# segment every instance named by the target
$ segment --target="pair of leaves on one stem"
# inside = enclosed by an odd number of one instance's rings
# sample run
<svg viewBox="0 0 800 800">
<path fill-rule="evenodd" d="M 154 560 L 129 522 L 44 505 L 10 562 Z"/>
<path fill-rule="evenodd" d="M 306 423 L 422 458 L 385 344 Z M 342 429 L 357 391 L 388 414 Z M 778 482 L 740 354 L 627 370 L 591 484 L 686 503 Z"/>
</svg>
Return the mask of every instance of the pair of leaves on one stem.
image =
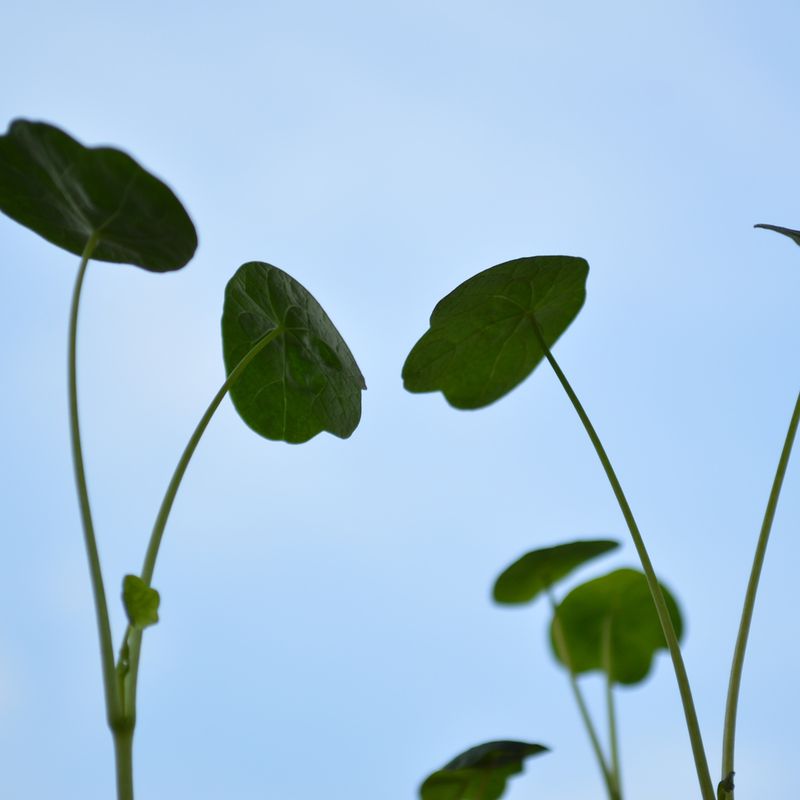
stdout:
<svg viewBox="0 0 800 800">
<path fill-rule="evenodd" d="M 613 683 L 632 684 L 640 682 L 648 675 L 656 651 L 667 647 L 644 574 L 637 570 L 622 569 L 574 588 L 557 607 L 551 626 L 551 646 L 558 661 L 577 675 L 596 670 L 605 671 L 610 660 L 610 679 Z M 466 751 L 426 779 L 420 788 L 421 800 L 497 800 L 504 793 L 508 778 L 522 771 L 524 759 L 548 751 L 543 745 L 514 741 L 502 741 L 483 744 Z M 616 548 L 618 544 L 610 539 L 574 542 L 527 553 L 508 567 L 496 580 L 493 595 L 496 602 L 511 605 L 526 604 L 551 591 L 552 586 L 589 561 Z M 671 594 L 661 586 L 678 636 L 682 634 L 682 620 L 677 604 Z M 566 644 L 566 653 L 561 650 L 559 640 Z"/>
<path fill-rule="evenodd" d="M 50 124 L 17 119 L 0 139 L 0 211 L 72 254 L 107 262 L 128 263 L 153 272 L 168 272 L 183 268 L 193 256 L 198 242 L 193 223 L 172 190 L 122 151 L 106 147 L 88 148 Z M 364 379 L 349 349 L 322 307 L 300 283 L 278 268 L 264 262 L 249 262 L 240 267 L 227 285 L 222 318 L 223 355 L 227 374 L 261 342 L 264 346 L 229 389 L 232 401 L 243 420 L 263 437 L 293 443 L 303 443 L 324 430 L 346 439 L 359 424 Z M 131 626 L 142 628 L 157 622 L 158 594 L 133 575 L 124 578 L 123 597 Z M 267 334 L 275 335 L 264 344 Z"/>
</svg>

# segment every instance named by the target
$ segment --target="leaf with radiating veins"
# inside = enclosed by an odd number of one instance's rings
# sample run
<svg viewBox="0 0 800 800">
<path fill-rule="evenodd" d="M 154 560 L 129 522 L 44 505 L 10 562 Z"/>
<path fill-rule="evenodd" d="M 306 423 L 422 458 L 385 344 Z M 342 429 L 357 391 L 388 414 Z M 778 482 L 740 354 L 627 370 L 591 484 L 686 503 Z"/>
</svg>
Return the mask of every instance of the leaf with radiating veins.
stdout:
<svg viewBox="0 0 800 800">
<path fill-rule="evenodd" d="M 171 189 L 122 151 L 107 147 L 87 148 L 53 125 L 16 119 L 0 139 L 0 211 L 54 244 L 76 255 L 82 255 L 91 236 L 97 243 L 91 255 L 95 260 L 132 264 L 150 271 L 164 272 L 180 269 L 193 257 L 197 244 L 197 235 L 191 219 Z"/>
</svg>

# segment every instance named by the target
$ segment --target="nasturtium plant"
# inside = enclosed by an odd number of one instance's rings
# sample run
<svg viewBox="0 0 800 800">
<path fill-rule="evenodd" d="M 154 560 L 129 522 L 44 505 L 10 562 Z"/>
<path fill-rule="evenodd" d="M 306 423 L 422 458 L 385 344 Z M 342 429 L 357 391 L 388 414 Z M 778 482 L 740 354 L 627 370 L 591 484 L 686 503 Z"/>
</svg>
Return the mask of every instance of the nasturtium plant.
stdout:
<svg viewBox="0 0 800 800">
<path fill-rule="evenodd" d="M 555 584 L 592 559 L 616 549 L 620 545 L 612 540 L 583 540 L 531 551 L 523 555 L 504 570 L 496 580 L 493 589 L 493 597 L 496 602 L 503 604 L 518 604 L 529 603 Z"/>
<path fill-rule="evenodd" d="M 555 613 L 560 624 L 569 654 L 569 666 L 576 675 L 592 671 L 606 672 L 613 683 L 635 684 L 644 680 L 650 672 L 654 656 L 659 649 L 666 649 L 666 643 L 645 576 L 640 570 L 621 569 L 576 587 L 559 604 Z M 683 623 L 677 602 L 662 584 L 661 588 L 678 638 L 682 635 Z M 554 635 L 555 619 L 551 628 L 551 640 L 555 657 L 564 664 L 564 657 Z"/>
<path fill-rule="evenodd" d="M 155 624 L 159 621 L 158 611 L 160 603 L 160 597 L 158 591 L 149 586 L 138 576 L 128 574 L 123 580 L 123 603 L 127 617 L 131 626 L 140 630 Z"/>
<path fill-rule="evenodd" d="M 242 418 L 254 431 L 269 439 L 298 443 L 306 441 L 324 430 L 342 438 L 349 437 L 358 424 L 361 412 L 361 393 L 366 387 L 363 377 L 347 345 L 321 306 L 300 283 L 278 268 L 262 262 L 250 262 L 241 266 L 227 285 L 222 320 L 223 349 L 226 369 L 229 374 L 260 342 L 265 344 L 230 390 L 231 399 Z"/>
<path fill-rule="evenodd" d="M 793 240 L 796 244 L 800 246 L 800 230 L 796 230 L 780 226 L 768 224 L 758 224 L 753 227 L 774 231 L 781 234 Z"/>
<path fill-rule="evenodd" d="M 18 119 L 0 139 L 0 210 L 54 244 L 81 257 L 70 311 L 68 359 L 69 414 L 74 470 L 97 618 L 107 717 L 114 741 L 118 800 L 133 800 L 133 739 L 136 716 L 138 674 L 144 629 L 158 622 L 159 593 L 150 586 L 168 517 L 188 464 L 216 409 L 230 390 L 239 413 L 251 427 L 269 438 L 301 443 L 325 430 L 344 438 L 352 433 L 361 418 L 360 392 L 366 387 L 352 354 L 319 304 L 299 283 L 278 268 L 256 261 L 242 266 L 228 285 L 223 316 L 223 345 L 227 377 L 199 421 L 173 473 L 152 529 L 140 575 L 125 575 L 121 598 L 129 622 L 116 658 L 86 479 L 78 413 L 77 366 L 78 313 L 84 277 L 91 259 L 129 263 L 157 273 L 175 270 L 187 264 L 196 249 L 197 239 L 193 223 L 171 189 L 118 149 L 85 147 L 52 125 Z"/>
<path fill-rule="evenodd" d="M 498 800 L 504 793 L 508 779 L 522 771 L 527 758 L 547 752 L 548 748 L 538 744 L 507 740 L 490 742 L 473 747 L 457 756 L 447 764 L 427 777 L 420 788 L 420 800 Z"/>
<path fill-rule="evenodd" d="M 464 282 L 437 304 L 430 318 L 430 328 L 411 350 L 402 371 L 405 389 L 417 393 L 441 391 L 450 404 L 460 409 L 476 409 L 493 403 L 515 387 L 528 376 L 545 356 L 545 348 L 551 347 L 573 320 L 583 305 L 588 265 L 584 259 L 566 256 L 538 256 L 512 260 L 487 269 Z"/>
<path fill-rule="evenodd" d="M 50 124 L 19 119 L 12 122 L 6 134 L 0 137 L 0 211 L 60 247 L 76 255 L 83 255 L 89 241 L 93 243 L 91 255 L 95 260 L 132 264 L 151 271 L 164 272 L 181 268 L 191 259 L 198 244 L 194 224 L 171 189 L 122 151 L 107 147 L 88 148 Z"/>
</svg>

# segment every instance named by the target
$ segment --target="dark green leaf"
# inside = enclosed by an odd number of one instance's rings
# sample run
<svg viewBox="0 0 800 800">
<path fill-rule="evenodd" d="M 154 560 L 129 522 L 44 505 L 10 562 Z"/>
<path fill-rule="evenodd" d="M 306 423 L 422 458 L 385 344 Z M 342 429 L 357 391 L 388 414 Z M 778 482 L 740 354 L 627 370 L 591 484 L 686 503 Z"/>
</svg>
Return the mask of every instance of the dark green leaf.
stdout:
<svg viewBox="0 0 800 800">
<path fill-rule="evenodd" d="M 488 405 L 506 394 L 528 376 L 544 356 L 536 328 L 550 348 L 575 317 L 584 303 L 588 264 L 584 259 L 564 256 L 540 256 L 513 260 L 488 269 L 465 281 L 436 305 L 430 320 L 430 328 L 416 344 L 407 358 L 402 372 L 405 388 L 412 392 L 442 391 L 450 404 L 458 408 L 471 409 Z"/>
<path fill-rule="evenodd" d="M 547 752 L 548 748 L 541 745 L 515 741 L 495 741 L 476 746 L 462 753 L 441 769 L 431 774 L 420 787 L 421 800 L 497 800 L 504 793 L 508 777 L 522 772 L 525 758 Z"/>
<path fill-rule="evenodd" d="M 361 391 L 366 388 L 363 377 L 348 347 L 320 305 L 302 285 L 280 269 L 262 262 L 248 262 L 241 267 L 227 285 L 222 320 L 223 353 L 228 375 L 264 335 L 277 329 L 280 334 L 265 346 L 230 389 L 231 398 L 239 414 L 254 431 L 270 439 L 296 443 L 304 442 L 324 430 L 342 438 L 349 437 L 359 423 L 361 411 Z"/>
<path fill-rule="evenodd" d="M 0 141 L 0 211 L 67 251 L 80 255 L 93 235 L 99 240 L 91 256 L 97 260 L 133 264 L 151 271 L 164 272 L 179 269 L 190 260 L 197 246 L 196 231 L 184 208 L 169 188 L 122 151 L 105 147 L 87 148 L 57 128 L 46 123 L 15 120 Z"/>
<path fill-rule="evenodd" d="M 596 540 L 592 541 L 579 541 L 536 550 L 526 554 L 513 563 L 498 577 L 494 586 L 493 595 L 496 602 L 506 604 L 517 604 L 530 602 L 549 587 L 553 585 L 587 562 L 618 547 L 618 543 L 610 540 Z"/>
<path fill-rule="evenodd" d="M 753 227 L 774 231 L 784 235 L 793 240 L 796 244 L 800 245 L 800 231 L 778 226 L 767 224 L 757 224 Z"/>
<path fill-rule="evenodd" d="M 638 570 L 622 569 L 576 587 L 557 608 L 557 617 L 561 624 L 573 670 L 578 674 L 596 670 L 604 671 L 603 642 L 606 626 L 610 626 L 611 679 L 615 682 L 625 684 L 635 684 L 645 679 L 650 671 L 653 658 L 657 650 L 667 647 L 653 601 L 644 574 Z M 683 623 L 676 601 L 662 583 L 661 587 L 678 637 L 682 635 Z M 557 659 L 564 663 L 555 641 L 555 618 L 551 626 L 551 643 Z"/>
<path fill-rule="evenodd" d="M 149 586 L 140 578 L 134 575 L 125 575 L 123 582 L 123 602 L 130 625 L 140 630 L 159 622 L 158 612 L 160 597 L 158 592 Z"/>
</svg>

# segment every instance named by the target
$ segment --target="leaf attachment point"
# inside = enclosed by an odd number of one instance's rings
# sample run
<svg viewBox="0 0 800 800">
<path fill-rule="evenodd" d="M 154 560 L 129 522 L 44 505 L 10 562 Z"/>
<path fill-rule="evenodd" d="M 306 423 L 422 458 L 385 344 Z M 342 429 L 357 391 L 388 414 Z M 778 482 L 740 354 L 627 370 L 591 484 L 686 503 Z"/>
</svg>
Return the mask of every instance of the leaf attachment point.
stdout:
<svg viewBox="0 0 800 800">
<path fill-rule="evenodd" d="M 155 624 L 159 621 L 158 610 L 160 602 L 160 597 L 158 591 L 148 586 L 142 579 L 137 576 L 128 574 L 124 577 L 122 598 L 128 619 L 131 626 L 140 630 Z"/>
<path fill-rule="evenodd" d="M 441 769 L 431 774 L 420 787 L 420 800 L 498 800 L 504 792 L 509 777 L 522 772 L 525 759 L 549 751 L 545 746 L 516 741 L 493 741 L 473 747 L 459 755 Z"/>
</svg>

